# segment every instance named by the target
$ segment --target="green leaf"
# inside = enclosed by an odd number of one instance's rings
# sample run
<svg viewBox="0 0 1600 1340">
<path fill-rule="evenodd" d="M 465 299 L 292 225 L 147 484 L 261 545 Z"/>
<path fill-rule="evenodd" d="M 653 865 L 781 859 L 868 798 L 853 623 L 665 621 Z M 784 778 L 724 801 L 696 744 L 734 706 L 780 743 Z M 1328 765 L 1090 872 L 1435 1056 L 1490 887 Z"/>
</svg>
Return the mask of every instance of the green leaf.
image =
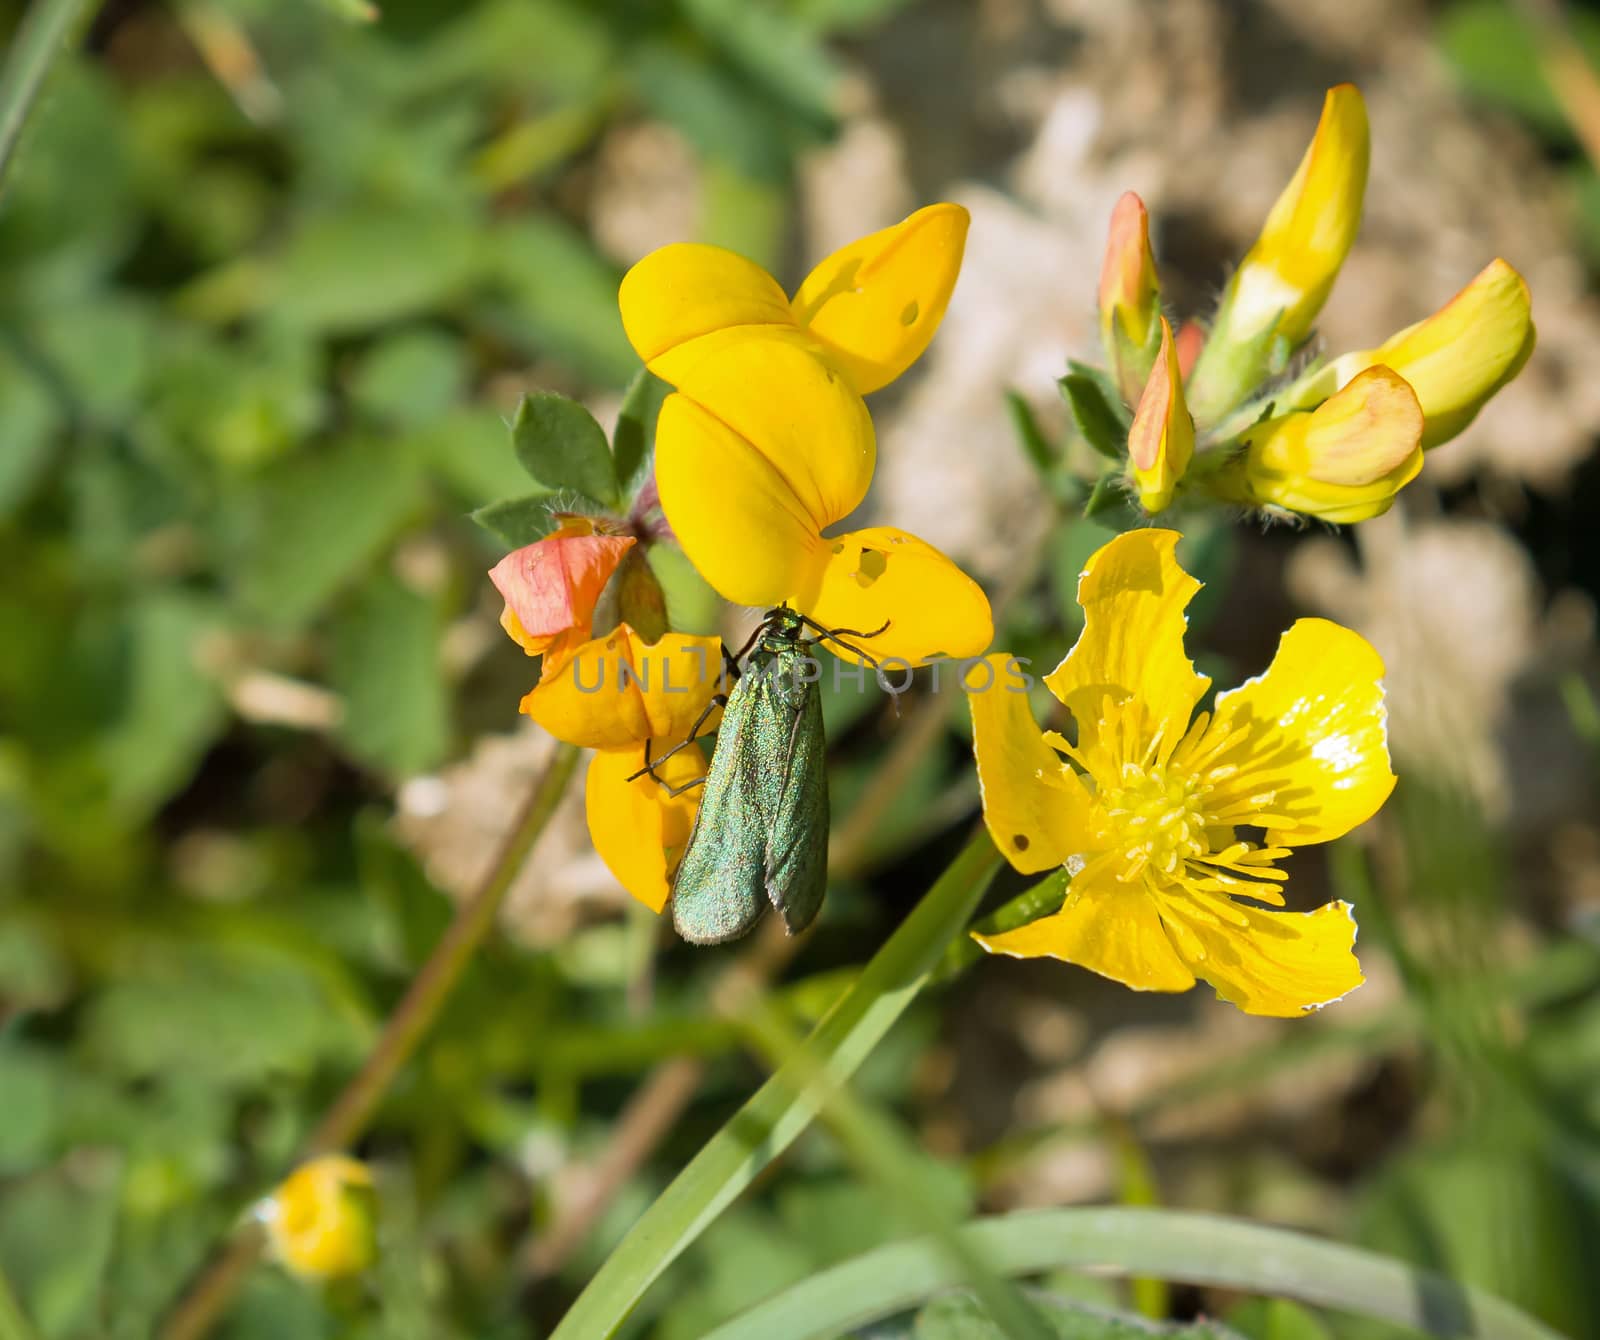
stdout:
<svg viewBox="0 0 1600 1340">
<path fill-rule="evenodd" d="M 0 1202 L 0 1270 L 14 1285 L 20 1305 L 44 1337 L 65 1337 L 101 1332 L 95 1316 L 97 1299 L 112 1251 L 117 1217 L 119 1181 L 118 1159 L 92 1159 L 84 1166 L 49 1172 L 8 1187 Z"/>
<path fill-rule="evenodd" d="M 528 350 L 581 370 L 596 381 L 620 385 L 632 376 L 639 363 L 623 331 L 617 301 L 619 273 L 596 253 L 584 235 L 549 217 L 535 216 L 505 224 L 481 242 L 496 258 L 497 277 L 510 306 L 496 316 L 504 334 Z"/>
<path fill-rule="evenodd" d="M 1333 1334 L 1320 1319 L 1296 1304 L 1279 1299 L 1258 1299 L 1249 1300 L 1230 1310 L 1227 1316 L 1228 1323 L 1250 1340 L 1333 1340 Z"/>
<path fill-rule="evenodd" d="M 574 400 L 553 393 L 539 392 L 522 397 L 513 425 L 513 442 L 518 460 L 535 482 L 553 490 L 570 490 L 616 506 L 618 500 L 618 483 L 611 454 L 604 432 L 586 408 Z"/>
<path fill-rule="evenodd" d="M 352 440 L 327 446 L 314 456 L 291 461 L 263 475 L 244 505 L 239 553 L 241 598 L 250 612 L 279 629 L 298 626 L 322 609 L 329 599 L 381 551 L 410 516 L 420 499 L 421 472 L 413 454 L 392 444 L 374 440 Z"/>
<path fill-rule="evenodd" d="M 1172 1340 L 1242 1340 L 1232 1329 L 1214 1322 L 1201 1322 L 1190 1325 L 1158 1325 L 1134 1315 L 1029 1293 L 1029 1302 L 1043 1317 L 1057 1340 L 1150 1340 L 1154 1337 L 1168 1337 Z M 917 1312 L 911 1334 L 912 1340 L 1009 1340 L 1008 1334 L 989 1315 L 972 1293 L 960 1292 L 934 1299 Z"/>
<path fill-rule="evenodd" d="M 633 60 L 633 77 L 640 96 L 651 113 L 675 127 L 706 157 L 729 162 L 745 174 L 764 181 L 783 182 L 789 173 L 792 158 L 791 137 L 778 115 L 733 74 L 660 42 L 642 45 Z"/>
<path fill-rule="evenodd" d="M 8 1039 L 0 1042 L 0 1093 L 5 1094 L 5 1120 L 0 1123 L 0 1176 L 11 1176 L 30 1170 L 44 1162 L 50 1153 L 54 1139 L 61 1082 L 59 1058 L 52 1052 Z"/>
<path fill-rule="evenodd" d="M 1500 0 L 1470 0 L 1450 6 L 1440 17 L 1436 31 L 1440 49 L 1468 93 L 1510 109 L 1547 134 L 1569 141 L 1572 136 L 1570 122 L 1546 75 L 1537 30 L 1528 16 Z M 1600 62 L 1600 22 L 1591 14 L 1576 9 L 1562 19 L 1592 64 Z"/>
<path fill-rule="evenodd" d="M 600 1340 L 615 1333 L 651 1284 L 759 1174 L 809 1126 L 819 1110 L 821 1097 L 800 1070 L 819 1067 L 836 1082 L 844 1082 L 860 1065 L 919 992 L 937 964 L 946 944 L 961 932 L 1000 862 L 985 832 L 975 836 L 818 1025 L 806 1043 L 807 1067 L 785 1065 L 712 1137 L 627 1234 L 590 1281 L 549 1340 Z M 793 1318 L 767 1334 L 789 1334 Z"/>
<path fill-rule="evenodd" d="M 512 550 L 541 540 L 557 528 L 556 499 L 551 494 L 538 494 L 521 498 L 507 499 L 478 508 L 470 514 L 472 520 L 487 532 L 503 542 Z"/>
<path fill-rule="evenodd" d="M 350 388 L 356 406 L 379 421 L 415 427 L 434 422 L 449 412 L 461 397 L 467 380 L 466 354 L 458 338 L 432 328 L 414 328 L 386 336 L 364 357 Z"/>
<path fill-rule="evenodd" d="M 1103 457 L 1120 463 L 1126 455 L 1129 421 L 1121 409 L 1122 401 L 1101 374 L 1075 363 L 1073 372 L 1057 381 L 1059 388 L 1070 409 L 1075 426 L 1088 444 Z"/>
<path fill-rule="evenodd" d="M 306 217 L 291 237 L 261 298 L 269 303 L 275 319 L 329 333 L 360 331 L 434 307 L 466 289 L 477 276 L 484 249 L 479 225 L 468 215 L 455 207 L 404 207 L 371 203 Z"/>
<path fill-rule="evenodd" d="M 1024 1211 L 970 1222 L 963 1231 L 994 1269 L 1014 1277 L 1061 1267 L 1088 1267 L 1286 1297 L 1412 1328 L 1443 1340 L 1560 1340 L 1555 1332 L 1500 1299 L 1374 1253 L 1285 1230 L 1214 1215 L 1174 1211 L 1122 1209 Z M 708 1335 L 704 1340 L 764 1340 L 780 1333 L 787 1340 L 823 1340 L 892 1315 L 963 1281 L 932 1235 L 878 1248 L 771 1297 Z"/>
<path fill-rule="evenodd" d="M 1107 472 L 1098 479 L 1083 508 L 1083 517 L 1091 519 L 1125 506 L 1127 501 L 1126 495 L 1122 487 L 1122 476 L 1116 472 Z"/>
<path fill-rule="evenodd" d="M 3 420 L 0 424 L 0 519 L 4 518 L 25 499 L 49 463 L 63 417 L 58 403 L 39 379 L 18 363 L 0 352 L 0 404 L 3 408 Z"/>
<path fill-rule="evenodd" d="M 769 0 L 681 0 L 690 22 L 755 80 L 822 130 L 830 129 L 835 116 L 840 72 L 817 37 Z"/>
<path fill-rule="evenodd" d="M 621 407 L 613 437 L 613 453 L 615 470 L 624 498 L 633 498 L 653 467 L 655 428 L 661 406 L 673 387 L 642 367 L 629 385 Z"/>
<path fill-rule="evenodd" d="M 356 758 L 399 777 L 426 770 L 443 760 L 450 740 L 449 703 L 441 665 L 441 619 L 435 603 L 383 573 L 360 591 L 334 624 L 329 683 L 341 695 L 345 708 L 338 734 Z"/>
<path fill-rule="evenodd" d="M 1058 451 L 1045 437 L 1032 409 L 1024 398 L 1014 390 L 1006 390 L 1006 402 L 1014 430 L 1025 453 L 1042 478 L 1048 481 L 1052 480 L 1058 463 Z"/>
<path fill-rule="evenodd" d="M 128 698 L 118 721 L 104 740 L 103 757 L 109 774 L 113 802 L 135 816 L 153 809 L 190 779 L 202 756 L 228 719 L 219 682 L 204 667 L 206 643 L 223 629 L 222 610 L 210 599 L 181 592 L 156 591 L 138 600 L 130 618 L 131 658 L 126 678 Z"/>
</svg>

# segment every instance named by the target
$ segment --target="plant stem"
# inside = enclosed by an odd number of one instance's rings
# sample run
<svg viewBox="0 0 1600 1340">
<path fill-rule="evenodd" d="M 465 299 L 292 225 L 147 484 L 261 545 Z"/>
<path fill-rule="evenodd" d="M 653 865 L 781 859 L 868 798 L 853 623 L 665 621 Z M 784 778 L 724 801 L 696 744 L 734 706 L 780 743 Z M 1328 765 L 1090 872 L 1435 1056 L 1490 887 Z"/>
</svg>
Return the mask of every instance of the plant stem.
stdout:
<svg viewBox="0 0 1600 1340">
<path fill-rule="evenodd" d="M 68 36 L 85 9 L 86 0 L 37 0 L 24 15 L 14 36 L 0 74 L 0 190 L 15 155 L 25 123 L 56 57 L 67 46 Z"/>
<path fill-rule="evenodd" d="M 388 1020 L 373 1049 L 303 1146 L 299 1160 L 347 1148 L 365 1131 L 394 1080 L 436 1018 L 470 960 L 494 924 L 502 902 L 561 799 L 574 772 L 580 750 L 563 742 L 557 747 L 508 832 L 482 884 L 459 910 Z M 261 1252 L 264 1241 L 260 1226 L 252 1222 L 236 1233 L 225 1252 L 213 1261 L 173 1312 L 161 1333 L 164 1340 L 200 1340 L 219 1318 Z"/>
</svg>

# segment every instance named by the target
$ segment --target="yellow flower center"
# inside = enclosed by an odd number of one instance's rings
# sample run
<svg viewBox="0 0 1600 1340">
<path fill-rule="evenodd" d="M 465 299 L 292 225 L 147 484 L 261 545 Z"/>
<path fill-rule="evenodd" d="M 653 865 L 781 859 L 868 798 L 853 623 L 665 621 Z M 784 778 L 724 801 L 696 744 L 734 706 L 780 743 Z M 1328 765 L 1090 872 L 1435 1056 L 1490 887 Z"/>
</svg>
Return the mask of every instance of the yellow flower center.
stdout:
<svg viewBox="0 0 1600 1340">
<path fill-rule="evenodd" d="M 1120 784 L 1101 793 L 1102 807 L 1114 830 L 1113 845 L 1118 852 L 1117 878 L 1131 882 L 1149 868 L 1169 876 L 1180 874 L 1184 861 L 1206 857 L 1211 850 L 1206 831 L 1213 822 L 1202 807 L 1203 796 L 1210 790 L 1191 775 L 1159 764 L 1146 767 L 1127 762 L 1121 769 Z"/>
</svg>

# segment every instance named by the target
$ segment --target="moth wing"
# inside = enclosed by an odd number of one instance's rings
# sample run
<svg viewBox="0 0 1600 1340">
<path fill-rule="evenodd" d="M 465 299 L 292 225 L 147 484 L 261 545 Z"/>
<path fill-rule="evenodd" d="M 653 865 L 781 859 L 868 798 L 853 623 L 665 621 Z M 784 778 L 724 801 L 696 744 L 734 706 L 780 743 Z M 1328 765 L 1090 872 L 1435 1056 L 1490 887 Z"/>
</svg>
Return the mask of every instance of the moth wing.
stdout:
<svg viewBox="0 0 1600 1340">
<path fill-rule="evenodd" d="M 764 869 L 766 826 L 752 799 L 750 759 L 758 742 L 757 697 L 748 681 L 740 680 L 729 694 L 692 831 L 673 881 L 671 904 L 674 927 L 684 940 L 710 946 L 747 935 L 765 912 Z"/>
<path fill-rule="evenodd" d="M 808 684 L 791 723 L 781 787 L 765 853 L 765 883 L 767 895 L 792 935 L 810 926 L 820 909 L 827 887 L 827 855 L 830 819 L 825 754 L 825 732 L 819 696 Z"/>
</svg>

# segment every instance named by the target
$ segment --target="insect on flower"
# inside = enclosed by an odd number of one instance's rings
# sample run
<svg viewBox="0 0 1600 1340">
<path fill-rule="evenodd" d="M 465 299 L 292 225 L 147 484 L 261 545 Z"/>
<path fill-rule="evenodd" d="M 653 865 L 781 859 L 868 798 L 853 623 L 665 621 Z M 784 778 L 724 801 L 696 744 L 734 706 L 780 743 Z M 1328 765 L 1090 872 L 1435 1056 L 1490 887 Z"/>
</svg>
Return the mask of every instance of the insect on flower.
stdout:
<svg viewBox="0 0 1600 1340">
<path fill-rule="evenodd" d="M 748 934 L 771 904 L 791 935 L 804 930 L 816 917 L 826 892 L 829 806 L 823 718 L 812 651 L 818 641 L 831 641 L 872 665 L 873 659 L 843 638 L 870 638 L 884 631 L 828 630 L 787 606 L 769 610 L 745 647 L 729 661 L 734 668 L 748 655 L 731 690 L 707 707 L 724 709 L 709 772 L 686 785 L 704 785 L 697 816 L 673 882 L 671 900 L 674 927 L 685 940 L 700 944 L 722 943 Z M 676 752 L 692 746 L 698 726 L 689 739 L 648 763 L 639 775 L 650 774 Z M 818 636 L 806 637 L 808 625 Z"/>
</svg>

